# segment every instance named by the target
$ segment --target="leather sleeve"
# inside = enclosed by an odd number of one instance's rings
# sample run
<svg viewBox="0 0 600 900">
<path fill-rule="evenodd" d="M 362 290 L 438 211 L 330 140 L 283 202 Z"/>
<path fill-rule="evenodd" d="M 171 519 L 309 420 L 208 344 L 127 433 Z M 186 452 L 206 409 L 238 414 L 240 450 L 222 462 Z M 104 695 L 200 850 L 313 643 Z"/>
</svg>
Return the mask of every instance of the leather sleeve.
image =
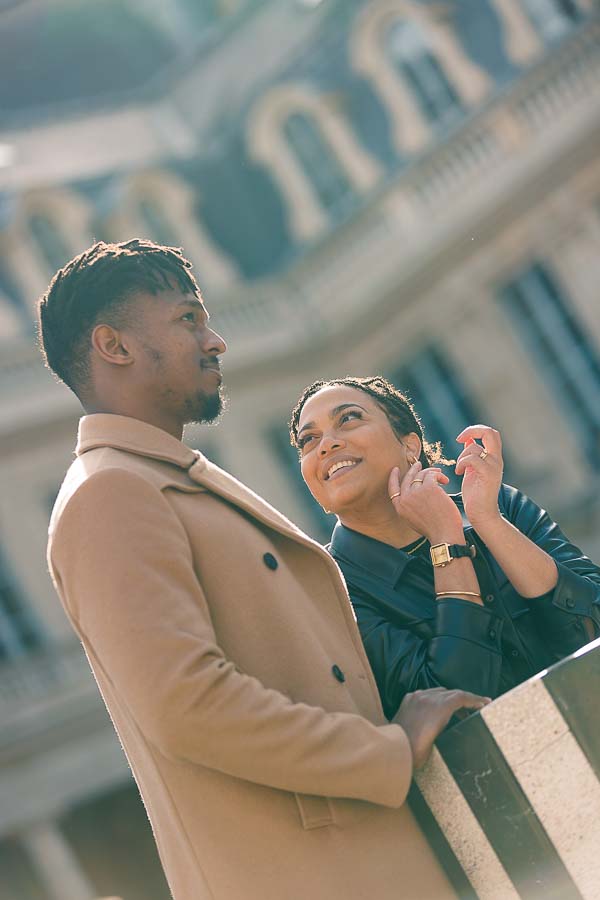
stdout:
<svg viewBox="0 0 600 900">
<path fill-rule="evenodd" d="M 561 658 L 577 649 L 600 634 L 600 569 L 575 545 L 568 539 L 548 514 L 525 495 L 513 487 L 502 485 L 500 503 L 503 515 L 519 530 L 554 559 L 558 570 L 558 582 L 554 590 L 542 596 L 528 600 L 530 607 L 552 648 Z"/>
<path fill-rule="evenodd" d="M 500 642 L 503 621 L 484 607 L 456 598 L 450 598 L 436 602 L 436 618 L 433 624 L 434 636 L 428 639 L 390 622 L 383 603 L 362 589 L 354 588 L 350 582 L 348 587 L 367 654 L 376 679 L 386 716 L 392 718 L 406 693 L 438 686 L 463 689 L 485 696 L 493 697 L 497 695 L 502 661 Z"/>
</svg>

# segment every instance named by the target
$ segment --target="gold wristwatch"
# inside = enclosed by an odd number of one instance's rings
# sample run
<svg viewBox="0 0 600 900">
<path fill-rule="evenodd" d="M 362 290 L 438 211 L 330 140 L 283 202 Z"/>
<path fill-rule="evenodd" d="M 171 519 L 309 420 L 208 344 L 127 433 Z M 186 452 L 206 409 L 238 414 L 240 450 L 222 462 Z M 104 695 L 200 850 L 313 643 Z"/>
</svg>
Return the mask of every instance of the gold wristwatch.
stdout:
<svg viewBox="0 0 600 900">
<path fill-rule="evenodd" d="M 463 557 L 474 558 L 476 554 L 476 546 L 468 544 L 462 545 L 458 544 L 438 543 L 430 547 L 430 556 L 433 567 L 444 567 L 454 559 Z"/>
</svg>

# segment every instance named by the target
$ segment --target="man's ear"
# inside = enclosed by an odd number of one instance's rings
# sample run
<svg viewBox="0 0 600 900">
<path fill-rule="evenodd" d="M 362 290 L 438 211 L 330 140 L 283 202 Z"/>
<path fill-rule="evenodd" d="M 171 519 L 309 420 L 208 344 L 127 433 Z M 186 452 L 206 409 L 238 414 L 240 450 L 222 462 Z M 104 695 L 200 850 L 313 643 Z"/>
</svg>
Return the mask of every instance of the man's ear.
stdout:
<svg viewBox="0 0 600 900">
<path fill-rule="evenodd" d="M 113 365 L 119 365 L 121 366 L 133 364 L 134 360 L 129 344 L 121 331 L 109 325 L 103 324 L 99 324 L 94 329 L 91 336 L 91 342 L 94 350 L 104 362 Z"/>
</svg>

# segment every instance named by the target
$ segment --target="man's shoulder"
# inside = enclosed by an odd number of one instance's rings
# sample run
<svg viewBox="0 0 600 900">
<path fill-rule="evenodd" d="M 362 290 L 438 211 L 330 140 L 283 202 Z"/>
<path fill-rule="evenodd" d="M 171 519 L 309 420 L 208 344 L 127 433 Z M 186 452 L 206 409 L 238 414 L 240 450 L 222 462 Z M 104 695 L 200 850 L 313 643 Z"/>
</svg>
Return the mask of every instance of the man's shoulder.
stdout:
<svg viewBox="0 0 600 900">
<path fill-rule="evenodd" d="M 166 488 L 171 487 L 186 491 L 203 491 L 200 486 L 192 484 L 185 470 L 139 454 L 129 453 L 113 447 L 100 447 L 83 453 L 74 460 L 67 472 L 55 502 L 50 525 L 50 533 L 54 530 L 64 511 L 75 496 L 85 494 L 90 503 L 100 502 L 105 492 L 112 489 L 122 490 L 126 493 L 136 490 L 153 491 L 159 496 Z"/>
</svg>

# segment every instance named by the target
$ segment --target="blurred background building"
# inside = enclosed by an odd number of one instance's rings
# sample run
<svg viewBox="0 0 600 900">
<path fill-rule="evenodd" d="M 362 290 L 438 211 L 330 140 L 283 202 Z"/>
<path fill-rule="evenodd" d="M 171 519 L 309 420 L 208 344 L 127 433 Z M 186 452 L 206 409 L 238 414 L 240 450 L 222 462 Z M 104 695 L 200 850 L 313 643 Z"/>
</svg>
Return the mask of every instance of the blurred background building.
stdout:
<svg viewBox="0 0 600 900">
<path fill-rule="evenodd" d="M 51 588 L 45 565 L 46 521 L 72 453 L 79 411 L 76 399 L 44 370 L 34 341 L 34 304 L 56 269 L 94 240 L 142 236 L 183 247 L 195 265 L 215 326 L 230 343 L 224 363 L 231 408 L 218 428 L 190 427 L 187 440 L 256 489 L 320 540 L 332 525 L 303 488 L 287 435 L 289 412 L 303 386 L 320 377 L 384 373 L 413 397 L 430 437 L 456 453 L 455 436 L 466 424 L 481 421 L 500 428 L 506 449 L 506 479 L 533 495 L 589 554 L 600 558 L 599 455 L 600 451 L 600 10 L 592 0 L 105 0 L 0 0 L 0 897 L 4 900 L 83 900 L 115 893 L 127 900 L 166 900 L 168 894 L 131 776 L 86 664 Z"/>
</svg>

